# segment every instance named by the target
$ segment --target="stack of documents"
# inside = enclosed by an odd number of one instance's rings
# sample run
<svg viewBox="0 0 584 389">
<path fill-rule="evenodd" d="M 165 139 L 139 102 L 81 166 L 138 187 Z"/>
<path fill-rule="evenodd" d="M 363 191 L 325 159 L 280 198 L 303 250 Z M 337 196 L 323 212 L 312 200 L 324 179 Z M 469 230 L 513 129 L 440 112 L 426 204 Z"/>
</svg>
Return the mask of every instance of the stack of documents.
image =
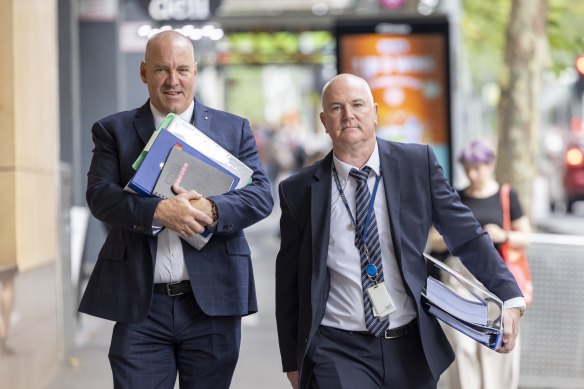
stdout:
<svg viewBox="0 0 584 389">
<path fill-rule="evenodd" d="M 501 346 L 503 330 L 502 321 L 502 314 L 503 302 L 496 296 L 477 283 L 466 278 L 453 269 L 429 255 L 424 254 L 429 264 L 439 270 L 439 274 L 449 278 L 453 283 L 446 284 L 432 276 L 428 277 L 426 286 L 421 294 L 425 310 L 452 327 L 491 349 L 496 349 Z"/>
<path fill-rule="evenodd" d="M 253 171 L 231 154 L 191 124 L 171 112 L 165 119 L 161 125 L 153 134 L 145 147 L 132 166 L 136 172 L 123 190 L 142 196 L 157 196 L 163 198 L 168 198 L 174 195 L 171 188 L 173 184 L 177 183 L 186 190 L 195 190 L 205 197 L 224 194 L 229 191 L 243 187 L 251 181 Z M 193 236 L 182 238 L 197 249 L 201 249 L 209 240 L 212 234 L 207 231 Z"/>
<path fill-rule="evenodd" d="M 153 195 L 166 199 L 173 197 L 175 194 L 172 189 L 172 185 L 176 184 L 187 190 L 196 190 L 201 196 L 206 198 L 213 195 L 219 195 L 227 192 L 233 189 L 239 181 L 238 177 L 226 169 L 205 157 L 196 154 L 192 154 L 185 150 L 179 145 L 175 145 L 171 150 L 163 166 L 159 177 L 153 190 Z"/>
</svg>

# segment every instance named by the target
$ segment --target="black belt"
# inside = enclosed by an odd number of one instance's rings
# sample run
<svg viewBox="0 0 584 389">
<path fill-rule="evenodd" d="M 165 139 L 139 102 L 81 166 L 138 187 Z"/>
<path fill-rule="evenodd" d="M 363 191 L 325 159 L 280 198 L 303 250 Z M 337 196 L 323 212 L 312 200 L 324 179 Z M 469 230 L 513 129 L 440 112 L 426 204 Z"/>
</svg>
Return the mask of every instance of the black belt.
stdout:
<svg viewBox="0 0 584 389">
<path fill-rule="evenodd" d="M 181 295 L 185 293 L 192 292 L 190 281 L 187 280 L 178 282 L 170 283 L 158 283 L 154 284 L 153 291 L 156 293 L 165 294 L 169 296 L 174 296 Z"/>
<path fill-rule="evenodd" d="M 395 328 L 390 329 L 386 329 L 384 335 L 381 335 L 386 339 L 393 339 L 408 335 L 413 333 L 417 331 L 418 329 L 417 323 L 417 319 L 415 319 L 410 322 L 402 326 Z M 356 334 L 371 336 L 375 336 L 371 332 L 367 331 L 347 331 Z"/>
</svg>

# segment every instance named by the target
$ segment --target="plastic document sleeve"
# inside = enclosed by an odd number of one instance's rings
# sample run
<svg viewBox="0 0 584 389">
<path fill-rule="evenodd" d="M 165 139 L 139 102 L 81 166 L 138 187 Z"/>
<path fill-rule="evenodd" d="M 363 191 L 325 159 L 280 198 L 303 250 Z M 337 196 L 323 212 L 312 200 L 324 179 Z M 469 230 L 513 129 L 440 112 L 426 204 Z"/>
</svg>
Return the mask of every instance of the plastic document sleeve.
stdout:
<svg viewBox="0 0 584 389">
<path fill-rule="evenodd" d="M 426 311 L 448 325 L 478 342 L 492 349 L 501 347 L 503 331 L 502 313 L 503 309 L 503 302 L 495 295 L 489 291 L 482 285 L 465 277 L 454 269 L 429 255 L 424 254 L 430 269 L 438 270 L 430 274 L 440 274 L 439 279 L 429 275 L 426 284 L 422 292 L 422 304 Z"/>
</svg>

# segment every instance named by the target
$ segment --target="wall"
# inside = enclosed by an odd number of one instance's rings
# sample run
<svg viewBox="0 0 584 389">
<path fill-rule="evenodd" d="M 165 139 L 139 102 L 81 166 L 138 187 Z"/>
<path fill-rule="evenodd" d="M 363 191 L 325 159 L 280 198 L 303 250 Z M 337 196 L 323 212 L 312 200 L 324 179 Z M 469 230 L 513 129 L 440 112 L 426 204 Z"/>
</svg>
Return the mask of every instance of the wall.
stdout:
<svg viewBox="0 0 584 389">
<path fill-rule="evenodd" d="M 0 265 L 17 265 L 21 271 L 30 270 L 56 261 L 58 254 L 58 204 L 59 176 L 58 153 L 58 90 L 56 20 L 56 1 L 36 0 L 20 1 L 12 0 L 3 2 L 3 11 L 0 15 L 0 46 L 4 55 L 0 65 L 0 129 L 2 141 L 0 145 L 0 214 L 4 217 L 0 227 Z"/>
<path fill-rule="evenodd" d="M 57 44 L 57 0 L 3 0 L 0 15 L 0 46 L 3 50 L 0 65 L 0 195 L 0 270 L 18 267 L 15 283 L 15 303 L 7 340 L 7 345 L 15 351 L 14 355 L 0 354 L 0 386 L 18 389 L 40 388 L 56 369 L 58 361 L 57 273 L 56 268 L 59 261 L 59 219 L 60 183 L 59 148 L 59 105 Z"/>
</svg>

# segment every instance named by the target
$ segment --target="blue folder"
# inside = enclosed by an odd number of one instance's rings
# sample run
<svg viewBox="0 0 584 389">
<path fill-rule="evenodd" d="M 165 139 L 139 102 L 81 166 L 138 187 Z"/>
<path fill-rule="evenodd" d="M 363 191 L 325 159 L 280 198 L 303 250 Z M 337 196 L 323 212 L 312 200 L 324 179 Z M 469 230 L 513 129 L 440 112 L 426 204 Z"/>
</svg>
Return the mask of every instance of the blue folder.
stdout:
<svg viewBox="0 0 584 389">
<path fill-rule="evenodd" d="M 145 156 L 140 166 L 126 186 L 140 196 L 151 196 L 164 164 L 172 148 L 176 145 L 180 145 L 184 151 L 219 170 L 233 177 L 233 182 L 230 188 L 231 191 L 236 187 L 239 182 L 239 177 L 208 157 L 189 145 L 179 138 L 165 129 L 161 129 L 156 139 Z"/>
</svg>

